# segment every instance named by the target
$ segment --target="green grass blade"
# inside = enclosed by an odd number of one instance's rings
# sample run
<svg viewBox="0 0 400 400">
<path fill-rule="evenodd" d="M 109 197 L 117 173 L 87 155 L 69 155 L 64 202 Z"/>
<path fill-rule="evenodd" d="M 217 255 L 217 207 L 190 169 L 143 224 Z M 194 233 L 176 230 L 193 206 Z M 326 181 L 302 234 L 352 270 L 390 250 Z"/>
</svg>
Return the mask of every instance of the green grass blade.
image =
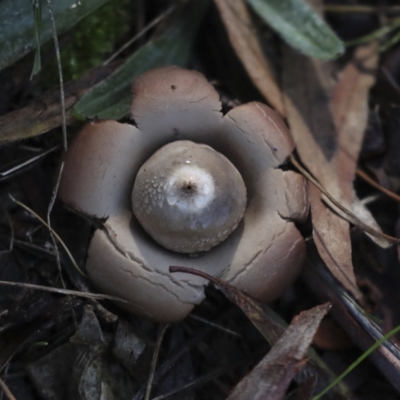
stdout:
<svg viewBox="0 0 400 400">
<path fill-rule="evenodd" d="M 346 375 L 347 375 L 355 368 L 365 359 L 373 352 L 381 346 L 384 342 L 397 333 L 400 332 L 400 325 L 393 329 L 376 342 L 359 357 L 341 374 L 329 385 L 322 391 L 317 395 L 312 398 L 312 400 L 318 400 L 337 384 L 343 380 Z"/>
</svg>

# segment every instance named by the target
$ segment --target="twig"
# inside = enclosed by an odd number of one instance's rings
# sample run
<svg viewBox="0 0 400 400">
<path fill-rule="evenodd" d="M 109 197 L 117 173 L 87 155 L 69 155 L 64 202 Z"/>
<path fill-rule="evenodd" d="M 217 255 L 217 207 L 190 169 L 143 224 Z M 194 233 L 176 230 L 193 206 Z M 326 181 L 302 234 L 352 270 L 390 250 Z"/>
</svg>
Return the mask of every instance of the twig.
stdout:
<svg viewBox="0 0 400 400">
<path fill-rule="evenodd" d="M 25 283 L 14 282 L 4 281 L 0 280 L 0 285 L 24 288 L 27 289 L 44 291 L 58 294 L 69 295 L 91 299 L 107 300 L 116 301 L 121 303 L 130 304 L 136 304 L 130 301 L 114 296 L 103 294 L 93 293 L 89 292 L 85 292 L 73 290 L 57 288 Z"/>
<path fill-rule="evenodd" d="M 386 77 L 388 81 L 397 92 L 400 92 L 400 88 L 396 81 L 392 75 L 387 69 L 388 68 L 382 67 L 382 71 L 385 76 Z"/>
<path fill-rule="evenodd" d="M 161 345 L 165 332 L 169 325 L 168 324 L 164 324 L 160 326 L 160 328 L 157 339 L 156 345 L 154 351 L 152 360 L 151 365 L 150 372 L 146 388 L 146 392 L 145 395 L 144 400 L 150 400 L 151 391 L 157 362 L 159 352 Z"/>
<path fill-rule="evenodd" d="M 59 145 L 57 145 L 53 147 L 33 157 L 32 157 L 25 161 L 11 168 L 4 171 L 0 171 L 0 178 L 7 178 L 11 175 L 17 172 L 21 169 L 27 166 L 28 166 L 38 160 L 50 153 L 59 148 Z"/>
<path fill-rule="evenodd" d="M 54 43 L 55 47 L 57 62 L 59 78 L 60 88 L 60 97 L 62 117 L 62 121 L 63 143 L 64 151 L 67 151 L 67 133 L 66 122 L 65 101 L 64 88 L 62 68 L 61 61 L 59 46 L 57 35 L 56 25 L 53 11 L 52 9 L 51 0 L 47 0 L 47 5 L 50 18 L 52 26 Z"/>
<path fill-rule="evenodd" d="M 105 61 L 104 61 L 102 65 L 104 66 L 108 64 L 113 60 L 123 51 L 128 47 L 131 45 L 148 31 L 164 19 L 174 10 L 176 6 L 172 4 L 165 12 L 161 14 L 153 20 L 137 34 L 131 39 L 127 42 L 119 49 Z"/>
<path fill-rule="evenodd" d="M 76 262 L 74 258 L 68 248 L 60 237 L 40 216 L 27 206 L 21 202 L 17 200 L 10 194 L 9 195 L 9 196 L 13 202 L 17 204 L 29 212 L 33 215 L 45 226 L 49 229 L 49 231 L 53 233 L 55 237 L 63 247 L 74 266 L 79 273 L 84 277 L 87 277 L 84 273 L 80 268 Z"/>
<path fill-rule="evenodd" d="M 356 173 L 357 175 L 372 186 L 388 196 L 389 197 L 398 202 L 400 202 L 400 196 L 386 188 L 382 186 L 373 179 L 362 170 L 357 168 Z"/>
<path fill-rule="evenodd" d="M 0 377 L 0 386 L 6 396 L 9 400 L 17 400 L 3 380 Z"/>
<path fill-rule="evenodd" d="M 290 160 L 295 167 L 311 182 L 329 199 L 331 203 L 344 213 L 345 215 L 337 214 L 342 217 L 342 218 L 355 225 L 367 233 L 377 238 L 384 239 L 393 244 L 399 244 L 400 239 L 383 233 L 376 230 L 363 222 L 356 216 L 350 211 L 336 200 L 312 175 L 299 164 L 293 155 L 290 155 Z"/>
<path fill-rule="evenodd" d="M 236 337 L 242 337 L 242 335 L 232 330 L 220 325 L 208 320 L 198 316 L 192 313 L 188 315 L 188 318 L 194 319 L 212 327 L 220 330 L 228 334 L 232 335 Z"/>
<path fill-rule="evenodd" d="M 221 367 L 211 372 L 206 374 L 195 380 L 183 386 L 176 389 L 174 389 L 167 393 L 156 397 L 151 400 L 163 400 L 171 397 L 176 394 L 180 394 L 184 391 L 197 387 L 209 381 L 214 379 L 220 375 L 226 372 L 227 368 L 223 368 Z M 241 367 L 244 364 L 240 364 Z"/>
<path fill-rule="evenodd" d="M 60 168 L 56 184 L 54 188 L 47 212 L 47 223 L 50 228 L 50 233 L 54 248 L 56 257 L 56 262 L 60 277 L 61 281 L 63 287 L 66 288 L 65 282 L 62 273 L 61 265 L 60 256 L 55 236 L 52 232 L 51 227 L 51 212 L 53 208 L 56 198 L 61 178 L 64 166 L 64 162 L 62 162 Z"/>
</svg>

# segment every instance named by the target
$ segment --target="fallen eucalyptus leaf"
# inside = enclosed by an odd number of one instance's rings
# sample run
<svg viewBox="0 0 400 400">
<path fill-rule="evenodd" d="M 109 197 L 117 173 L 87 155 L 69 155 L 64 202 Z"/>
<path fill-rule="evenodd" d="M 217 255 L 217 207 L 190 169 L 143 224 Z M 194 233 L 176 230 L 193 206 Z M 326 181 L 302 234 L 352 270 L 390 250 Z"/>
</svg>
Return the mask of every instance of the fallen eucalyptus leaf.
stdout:
<svg viewBox="0 0 400 400">
<path fill-rule="evenodd" d="M 304 359 L 310 344 L 322 319 L 330 309 L 329 303 L 314 307 L 310 310 L 304 311 L 295 317 L 282 336 L 269 352 L 256 366 L 248 375 L 239 382 L 227 399 L 228 400 L 242 400 L 246 399 L 261 400 L 267 398 L 270 400 L 279 400 L 283 398 L 287 388 Z"/>
<path fill-rule="evenodd" d="M 283 116 L 285 115 L 285 110 L 281 91 L 278 85 L 277 80 L 272 67 L 269 61 L 265 56 L 253 25 L 250 14 L 244 0 L 214 0 L 229 37 L 230 42 L 238 57 L 242 63 L 254 84 L 273 108 Z"/>
<path fill-rule="evenodd" d="M 270 309 L 251 297 L 247 294 L 239 289 L 217 278 L 197 270 L 185 267 L 171 266 L 169 270 L 172 272 L 182 272 L 194 274 L 203 277 L 211 282 L 224 293 L 226 297 L 240 308 L 259 331 L 272 346 L 282 334 L 286 326 L 286 322 L 282 319 Z"/>
<path fill-rule="evenodd" d="M 220 290 L 224 293 L 226 297 L 240 308 L 268 342 L 272 346 L 276 343 L 283 334 L 287 324 L 282 318 L 271 309 L 265 305 L 257 301 L 241 290 L 218 278 L 212 276 L 204 272 L 190 268 L 178 266 L 169 266 L 170 273 L 180 272 L 192 274 L 200 276 L 208 280 Z M 318 375 L 318 385 L 324 387 L 328 377 L 335 376 L 311 348 L 308 353 L 309 358 L 309 362 L 302 366 L 302 370 L 295 376 L 296 383 L 301 383 L 308 379 L 309 375 Z M 335 389 L 345 398 L 349 398 L 349 390 L 343 382 Z M 326 304 L 321 306 L 329 309 L 330 305 Z"/>
<path fill-rule="evenodd" d="M 342 42 L 318 14 L 318 13 L 302 0 L 246 0 L 250 5 L 261 18 L 277 32 L 281 35 L 286 42 L 306 55 L 318 59 L 334 59 L 344 52 L 344 47 Z"/>
<path fill-rule="evenodd" d="M 344 69 L 337 84 L 332 81 L 332 64 L 308 59 L 286 46 L 283 50 L 283 77 L 284 97 L 289 125 L 301 160 L 312 174 L 331 196 L 348 209 L 352 208 L 351 204 L 355 197 L 353 186 L 357 160 L 366 126 L 368 113 L 368 93 L 374 81 L 374 72 L 378 61 L 376 45 L 372 44 L 358 49 Z M 326 210 L 320 199 L 322 194 L 310 185 L 310 198 L 313 221 L 314 239 L 322 257 L 334 276 L 358 299 L 363 296 L 357 287 L 353 270 L 350 237 L 349 224 L 330 210 Z"/>
<path fill-rule="evenodd" d="M 5 115 L 0 117 L 0 143 L 6 143 L 37 136 L 61 125 L 62 121 L 59 88 L 49 90 L 43 94 L 39 100 L 32 101 L 28 106 L 12 111 Z M 73 112 L 72 106 L 81 98 L 83 94 L 89 90 L 93 85 L 106 78 L 115 67 L 111 65 L 96 68 L 79 80 L 67 83 L 64 87 L 65 101 L 67 116 L 67 124 L 71 125 L 75 123 L 84 122 L 84 118 Z"/>
</svg>

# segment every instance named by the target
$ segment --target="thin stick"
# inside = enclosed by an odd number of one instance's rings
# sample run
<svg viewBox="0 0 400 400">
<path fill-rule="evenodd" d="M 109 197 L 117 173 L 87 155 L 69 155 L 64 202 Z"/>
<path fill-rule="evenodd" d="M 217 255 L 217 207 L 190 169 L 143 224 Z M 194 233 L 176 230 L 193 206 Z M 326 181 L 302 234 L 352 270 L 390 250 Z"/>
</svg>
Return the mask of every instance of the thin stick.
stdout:
<svg viewBox="0 0 400 400">
<path fill-rule="evenodd" d="M 357 175 L 372 186 L 388 196 L 389 197 L 398 202 L 400 202 L 400 196 L 386 188 L 382 186 L 378 183 L 362 170 L 357 168 L 356 173 Z"/>
<path fill-rule="evenodd" d="M 199 321 L 205 324 L 220 330 L 231 335 L 238 337 L 242 337 L 242 335 L 232 330 L 208 320 L 200 317 L 192 313 L 188 315 L 188 318 L 194 319 Z"/>
<path fill-rule="evenodd" d="M 60 168 L 60 169 L 55 187 L 54 187 L 52 195 L 47 212 L 47 223 L 50 228 L 51 228 L 51 212 L 53 208 L 56 198 L 61 178 L 64 166 L 64 162 L 62 162 Z M 55 236 L 54 235 L 50 229 L 50 233 L 55 252 L 56 257 L 56 261 L 57 267 L 62 285 L 65 289 L 66 287 L 65 282 L 62 274 L 62 270 L 61 265 L 60 256 Z"/>
<path fill-rule="evenodd" d="M 7 281 L 0 281 L 0 285 L 24 288 L 27 289 L 44 291 L 52 293 L 67 295 L 71 295 L 73 296 L 91 299 L 108 300 L 115 301 L 128 304 L 136 304 L 130 301 L 114 296 L 102 294 L 87 292 L 65 289 L 49 287 L 39 285 L 24 283 L 13 282 Z"/>
<path fill-rule="evenodd" d="M 21 163 L 5 171 L 1 171 L 0 174 L 0 178 L 8 177 L 13 174 L 17 172 L 21 169 L 29 165 L 42 158 L 48 154 L 59 148 L 59 145 L 57 145 Z"/>
<path fill-rule="evenodd" d="M 211 372 L 199 377 L 199 378 L 183 386 L 176 389 L 174 389 L 167 393 L 156 397 L 151 400 L 163 400 L 171 397 L 175 394 L 180 394 L 184 391 L 197 387 L 211 380 L 216 378 L 228 370 L 228 368 L 223 368 L 221 367 Z"/>
<path fill-rule="evenodd" d="M 6 397 L 10 400 L 17 400 L 3 380 L 0 377 L 0 386 L 4 393 Z"/>
<path fill-rule="evenodd" d="M 55 253 L 51 250 L 49 250 L 43 247 L 38 246 L 32 243 L 21 240 L 14 237 L 13 240 L 13 246 L 14 248 L 14 244 L 20 245 L 20 246 L 37 251 L 38 251 L 48 256 L 55 256 Z M 8 236 L 0 233 L 0 238 L 4 239 L 8 239 Z M 3 251 L 0 251 L 0 253 L 4 252 L 8 252 L 11 250 L 7 250 Z"/>
<path fill-rule="evenodd" d="M 176 6 L 172 4 L 172 6 L 168 8 L 165 12 L 161 14 L 153 20 L 131 39 L 127 42 L 111 56 L 105 61 L 103 62 L 103 66 L 107 65 L 108 64 L 113 60 L 123 51 L 128 47 L 131 45 L 148 31 L 164 19 L 173 11 Z"/>
<path fill-rule="evenodd" d="M 344 219 L 353 224 L 357 226 L 364 231 L 375 237 L 382 239 L 382 238 L 393 244 L 399 244 L 400 239 L 391 236 L 380 232 L 369 226 L 363 222 L 356 216 L 350 211 L 338 202 L 312 175 L 299 164 L 293 155 L 290 155 L 290 160 L 295 167 L 311 182 L 330 200 L 333 204 L 345 214 L 345 216 L 339 215 Z M 346 215 L 349 218 L 345 218 Z"/>
<path fill-rule="evenodd" d="M 67 133 L 66 122 L 65 101 L 64 88 L 62 68 L 61 61 L 59 46 L 59 42 L 58 42 L 56 25 L 53 11 L 52 9 L 51 0 L 47 0 L 47 5 L 50 18 L 52 26 L 54 43 L 55 47 L 57 62 L 59 78 L 60 88 L 60 97 L 62 112 L 62 121 L 63 143 L 64 151 L 67 151 Z"/>
<path fill-rule="evenodd" d="M 169 325 L 168 324 L 164 324 L 159 327 L 161 328 L 160 329 L 158 335 L 156 344 L 153 355 L 150 372 L 146 388 L 146 392 L 145 395 L 144 400 L 150 400 L 151 391 L 157 362 L 159 352 L 161 345 L 165 332 Z"/>
<path fill-rule="evenodd" d="M 55 237 L 59 242 L 62 246 L 76 269 L 83 277 L 87 277 L 86 276 L 80 268 L 73 257 L 68 248 L 57 233 L 36 213 L 31 209 L 27 206 L 21 202 L 17 200 L 10 194 L 9 195 L 9 196 L 13 202 L 17 204 L 29 212 L 33 215 L 45 226 L 49 229 L 49 231 L 53 233 Z"/>
</svg>

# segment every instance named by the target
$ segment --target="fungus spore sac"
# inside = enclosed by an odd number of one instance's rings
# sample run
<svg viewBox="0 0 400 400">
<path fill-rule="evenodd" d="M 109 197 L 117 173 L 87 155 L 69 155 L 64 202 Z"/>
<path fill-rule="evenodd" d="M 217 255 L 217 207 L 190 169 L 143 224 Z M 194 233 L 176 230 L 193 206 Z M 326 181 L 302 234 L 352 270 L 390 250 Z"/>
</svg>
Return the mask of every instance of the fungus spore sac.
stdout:
<svg viewBox="0 0 400 400">
<path fill-rule="evenodd" d="M 246 190 L 242 177 L 232 163 L 224 156 L 213 149 L 209 146 L 188 141 L 176 141 L 161 148 L 155 153 L 143 164 L 136 177 L 132 197 L 132 205 L 134 214 L 146 232 L 157 242 L 168 249 L 183 253 L 191 253 L 203 251 L 207 251 L 228 237 L 238 225 L 242 218 L 246 207 Z"/>
</svg>

